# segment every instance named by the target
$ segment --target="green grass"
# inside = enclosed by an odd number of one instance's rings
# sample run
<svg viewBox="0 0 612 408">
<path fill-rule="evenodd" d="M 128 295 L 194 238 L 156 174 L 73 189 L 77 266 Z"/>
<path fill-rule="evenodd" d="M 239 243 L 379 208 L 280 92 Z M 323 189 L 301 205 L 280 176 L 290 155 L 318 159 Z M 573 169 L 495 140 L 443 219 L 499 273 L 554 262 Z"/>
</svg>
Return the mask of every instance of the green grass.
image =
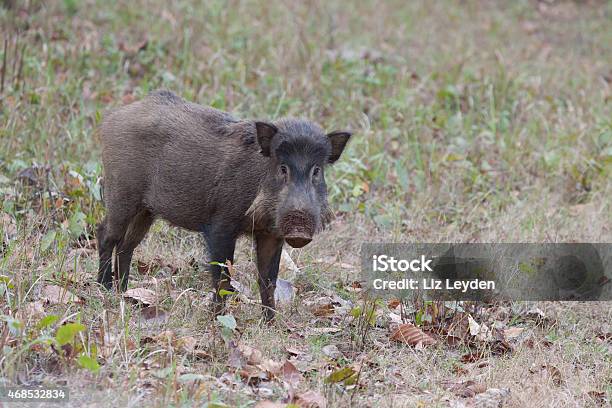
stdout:
<svg viewBox="0 0 612 408">
<path fill-rule="evenodd" d="M 318 352 L 325 344 L 351 343 L 351 324 L 321 321 L 306 310 L 303 301 L 336 292 L 356 303 L 360 296 L 343 288 L 359 277 L 358 270 L 340 267 L 340 263 L 358 265 L 357 251 L 362 241 L 555 241 L 612 242 L 612 70 L 612 3 L 604 1 L 491 1 L 342 2 L 178 1 L 34 1 L 0 9 L 0 67 L 6 56 L 4 87 L 0 97 L 0 182 L 2 250 L 0 273 L 7 281 L 0 303 L 3 316 L 14 316 L 39 299 L 44 282 L 68 287 L 85 299 L 84 304 L 45 306 L 45 313 L 87 326 L 74 345 L 79 355 L 101 355 L 100 327 L 113 327 L 115 350 L 102 358 L 99 374 L 78 370 L 78 364 L 46 348 L 34 351 L 28 342 L 55 335 L 58 322 L 43 330 L 33 328 L 40 318 L 21 318 L 23 326 L 1 332 L 0 377 L 7 381 L 68 381 L 92 392 L 74 392 L 77 401 L 113 401 L 122 405 L 141 393 L 149 405 L 178 405 L 197 394 L 199 401 L 217 400 L 244 407 L 261 398 L 240 388 L 233 393 L 218 381 L 202 381 L 202 387 L 178 385 L 175 375 L 156 376 L 150 373 L 170 366 L 217 377 L 226 373 L 227 350 L 210 315 L 199 237 L 157 223 L 134 258 L 146 263 L 165 261 L 151 276 L 134 273 L 130 287 L 152 286 L 172 318 L 158 328 L 140 326 L 138 309 L 115 295 L 105 297 L 93 283 L 98 259 L 92 244 L 95 226 L 104 212 L 100 197 L 100 148 L 95 129 L 106 110 L 140 98 L 155 88 L 168 88 L 190 100 L 223 109 L 242 117 L 272 119 L 288 115 L 309 117 L 331 130 L 349 128 L 356 134 L 343 158 L 328 174 L 329 197 L 338 216 L 331 229 L 304 250 L 291 253 L 305 273 L 298 280 L 304 292 L 273 330 L 260 328 L 258 308 L 238 303 L 232 306 L 244 339 L 278 359 L 288 340 Z M 349 394 L 323 384 L 327 366 L 309 373 L 308 387 L 323 392 L 331 406 L 389 401 L 385 372 L 397 369 L 403 382 L 418 384 L 418 389 L 398 385 L 406 405 L 442 404 L 439 378 L 453 375 L 446 360 L 459 357 L 444 349 L 418 355 L 389 344 L 364 379 L 366 385 Z M 604 362 L 610 362 L 610 350 L 580 343 L 570 326 L 556 335 L 570 337 L 542 353 L 570 372 L 572 359 L 559 351 L 591 361 L 590 367 L 579 366 L 578 382 L 541 403 L 552 405 L 584 400 L 590 380 L 611 398 Z M 165 330 L 199 338 L 212 357 L 208 362 L 196 361 L 180 351 L 155 354 L 157 342 L 141 346 L 141 338 Z M 495 362 L 486 382 L 512 385 L 517 407 L 535 392 L 517 384 L 525 374 L 517 368 L 536 357 L 528 350 L 517 354 L 515 362 Z M 253 281 L 252 251 L 247 241 L 240 246 L 237 268 L 249 284 Z M 342 327 L 341 332 L 287 340 L 292 329 L 300 332 L 311 325 Z M 404 353 L 413 367 L 395 366 L 394 353 Z M 605 321 L 610 305 L 595 306 Z M 274 390 L 270 399 L 283 398 L 283 390 Z M 317 258 L 336 258 L 328 263 L 316 263 Z"/>
</svg>

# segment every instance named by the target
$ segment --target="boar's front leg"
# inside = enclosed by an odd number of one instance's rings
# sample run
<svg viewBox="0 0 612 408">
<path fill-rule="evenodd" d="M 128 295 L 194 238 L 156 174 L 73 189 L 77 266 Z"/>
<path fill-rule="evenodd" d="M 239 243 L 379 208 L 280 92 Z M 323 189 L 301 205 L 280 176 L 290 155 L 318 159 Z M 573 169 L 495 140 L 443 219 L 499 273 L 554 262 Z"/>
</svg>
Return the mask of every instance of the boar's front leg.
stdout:
<svg viewBox="0 0 612 408">
<path fill-rule="evenodd" d="M 283 240 L 270 234 L 260 233 L 255 236 L 257 257 L 258 279 L 258 284 L 266 321 L 272 320 L 275 312 L 275 300 L 274 296 L 276 285 L 282 248 L 283 244 Z"/>
<path fill-rule="evenodd" d="M 224 290 L 231 291 L 230 278 L 226 264 L 227 261 L 233 264 L 236 240 L 235 236 L 227 232 L 226 228 L 212 228 L 208 227 L 203 229 L 203 234 L 208 251 L 209 270 L 212 274 L 214 290 L 215 290 L 214 299 L 214 312 L 216 316 L 223 312 L 225 304 L 224 297 L 219 291 Z"/>
</svg>

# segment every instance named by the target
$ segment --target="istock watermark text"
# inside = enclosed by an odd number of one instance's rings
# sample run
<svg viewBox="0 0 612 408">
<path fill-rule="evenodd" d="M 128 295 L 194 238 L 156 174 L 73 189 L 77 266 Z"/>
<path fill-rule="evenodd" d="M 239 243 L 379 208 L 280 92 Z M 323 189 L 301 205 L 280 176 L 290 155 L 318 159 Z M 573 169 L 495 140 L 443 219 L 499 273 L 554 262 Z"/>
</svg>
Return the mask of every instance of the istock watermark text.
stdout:
<svg viewBox="0 0 612 408">
<path fill-rule="evenodd" d="M 434 259 L 427 259 L 425 255 L 422 255 L 418 258 L 409 260 L 405 259 L 397 259 L 392 256 L 381 254 L 383 255 L 373 255 L 372 267 L 374 272 L 405 272 L 409 271 L 416 272 L 433 272 L 433 270 L 430 266 Z"/>
</svg>

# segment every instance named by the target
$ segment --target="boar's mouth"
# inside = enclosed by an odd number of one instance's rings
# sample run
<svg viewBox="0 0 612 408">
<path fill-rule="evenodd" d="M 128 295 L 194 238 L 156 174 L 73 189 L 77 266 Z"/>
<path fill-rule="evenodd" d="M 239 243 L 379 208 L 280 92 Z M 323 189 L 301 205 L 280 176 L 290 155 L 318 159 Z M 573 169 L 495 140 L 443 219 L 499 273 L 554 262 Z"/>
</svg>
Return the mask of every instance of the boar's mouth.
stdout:
<svg viewBox="0 0 612 408">
<path fill-rule="evenodd" d="M 286 242 L 291 246 L 295 248 L 300 248 L 311 242 L 315 229 L 315 221 L 312 216 L 302 211 L 292 211 L 282 217 L 280 225 L 280 230 Z"/>
</svg>

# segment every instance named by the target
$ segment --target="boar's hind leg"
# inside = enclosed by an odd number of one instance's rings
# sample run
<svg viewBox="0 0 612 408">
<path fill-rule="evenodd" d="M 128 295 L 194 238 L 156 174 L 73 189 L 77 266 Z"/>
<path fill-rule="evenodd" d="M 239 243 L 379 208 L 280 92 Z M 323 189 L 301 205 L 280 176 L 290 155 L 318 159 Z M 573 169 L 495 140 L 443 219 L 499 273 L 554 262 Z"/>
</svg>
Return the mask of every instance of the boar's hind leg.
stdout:
<svg viewBox="0 0 612 408">
<path fill-rule="evenodd" d="M 110 289 L 112 285 L 112 254 L 117 241 L 112 239 L 107 232 L 107 218 L 104 218 L 102 222 L 98 226 L 96 235 L 99 254 L 99 269 L 97 282 L 103 285 L 105 288 Z"/>
<path fill-rule="evenodd" d="M 115 260 L 115 272 L 118 273 L 119 281 L 119 287 L 122 292 L 126 290 L 129 277 L 129 270 L 134 249 L 138 246 L 148 231 L 153 221 L 153 216 L 149 211 L 143 210 L 136 215 L 130 222 L 124 236 L 118 243 Z"/>
<path fill-rule="evenodd" d="M 255 238 L 256 242 L 258 277 L 258 284 L 264 311 L 265 320 L 269 321 L 274 317 L 275 309 L 275 300 L 274 296 L 279 268 L 279 264 L 283 245 L 283 240 L 271 235 L 263 234 L 258 234 Z"/>
</svg>

